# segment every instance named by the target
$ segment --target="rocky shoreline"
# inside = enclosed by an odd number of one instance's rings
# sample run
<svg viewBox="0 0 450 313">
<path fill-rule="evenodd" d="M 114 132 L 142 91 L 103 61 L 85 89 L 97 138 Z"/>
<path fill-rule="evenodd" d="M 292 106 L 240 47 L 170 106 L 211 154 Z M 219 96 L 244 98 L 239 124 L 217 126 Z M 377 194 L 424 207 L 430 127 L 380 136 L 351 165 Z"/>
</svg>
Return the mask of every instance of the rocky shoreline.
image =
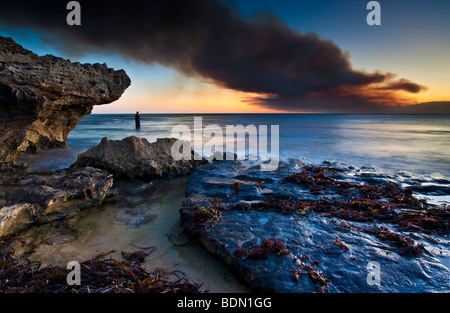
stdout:
<svg viewBox="0 0 450 313">
<path fill-rule="evenodd" d="M 151 175 L 140 176 L 150 182 L 154 179 L 188 174 L 186 197 L 179 210 L 181 223 L 186 233 L 224 264 L 254 291 L 282 293 L 343 292 L 357 293 L 374 292 L 448 292 L 450 252 L 448 248 L 449 224 L 450 215 L 448 207 L 433 205 L 416 197 L 413 190 L 421 187 L 412 179 L 409 188 L 402 188 L 399 180 L 373 171 L 329 163 L 319 165 L 303 164 L 295 160 L 281 163 L 275 172 L 262 172 L 257 164 L 246 161 L 215 161 L 196 164 L 180 164 L 164 167 L 165 158 L 156 158 L 152 163 Z M 124 142 L 142 142 L 137 138 L 126 138 L 122 141 L 103 140 L 99 147 L 92 148 L 89 154 L 98 156 L 96 161 L 53 172 L 27 172 L 28 168 L 17 166 L 4 167 L 0 187 L 6 196 L 2 198 L 0 213 L 2 236 L 17 234 L 34 225 L 70 219 L 87 208 L 99 206 L 112 191 L 113 179 L 135 181 L 135 176 L 126 177 L 120 173 L 136 173 L 142 154 L 166 155 L 170 146 L 150 152 L 135 153 L 119 166 L 120 171 L 111 173 L 105 170 L 114 159 L 121 159 L 128 147 Z M 103 166 L 99 165 L 104 154 L 97 152 L 106 141 L 110 152 Z M 375 276 L 370 276 L 373 263 L 381 271 Z M 159 139 L 159 145 L 171 139 Z M 82 160 L 87 153 L 82 153 L 77 160 Z M 137 213 L 132 219 L 140 219 L 141 214 Z M 83 167 L 89 165 L 103 168 Z M 146 174 L 145 165 L 141 171 Z"/>
<path fill-rule="evenodd" d="M 278 293 L 345 292 L 449 292 L 449 207 L 433 205 L 415 196 L 416 192 L 427 192 L 427 186 L 411 179 L 404 181 L 369 170 L 329 163 L 310 165 L 294 160 L 284 162 L 273 172 L 261 172 L 259 164 L 245 161 L 175 161 L 170 154 L 175 138 L 162 138 L 151 144 L 146 139 L 133 136 L 118 140 L 103 139 L 100 144 L 79 155 L 77 161 L 69 168 L 56 171 L 30 171 L 30 166 L 14 164 L 18 154 L 28 151 L 65 146 L 68 134 L 85 115 L 90 113 L 93 105 L 109 103 L 119 98 L 131 82 L 124 71 L 115 71 L 104 65 L 81 64 L 51 56 L 40 57 L 22 47 L 9 38 L 0 37 L 0 285 L 2 292 L 69 292 L 63 281 L 68 272 L 58 267 L 47 267 L 39 271 L 31 265 L 20 264 L 32 251 L 24 251 L 22 257 L 14 255 L 14 250 L 30 243 L 20 237 L 34 227 L 67 228 L 69 223 L 90 209 L 101 209 L 107 199 L 115 195 L 114 182 L 125 181 L 142 185 L 142 193 L 148 192 L 148 183 L 154 180 L 187 175 L 186 196 L 179 209 L 179 217 L 185 232 L 230 269 L 253 290 Z M 200 292 L 198 284 L 183 280 L 169 282 L 136 267 L 150 252 L 144 250 L 121 253 L 122 261 L 104 261 L 110 250 L 81 263 L 89 272 L 98 292 Z M 119 210 L 115 217 L 118 221 L 137 228 L 152 221 L 154 217 L 145 206 L 136 210 Z M 62 233 L 41 239 L 48 245 L 58 244 L 73 240 L 74 235 Z M 115 275 L 95 276 L 97 266 Z M 450 181 L 441 181 L 444 195 L 449 195 Z M 106 281 L 114 279 L 121 288 L 110 288 Z M 138 281 L 129 284 L 130 277 L 139 277 Z"/>
<path fill-rule="evenodd" d="M 25 251 L 23 255 L 16 255 L 14 247 L 19 248 L 38 242 L 41 238 L 22 239 L 25 233 L 35 227 L 63 228 L 69 233 L 68 224 L 90 208 L 99 207 L 108 196 L 113 195 L 113 175 L 104 170 L 85 166 L 81 166 L 55 171 L 30 171 L 30 166 L 14 164 L 17 157 L 24 152 L 35 152 L 41 149 L 66 148 L 68 134 L 84 116 L 91 113 L 93 106 L 111 103 L 119 98 L 132 82 L 124 70 L 114 70 L 103 64 L 82 64 L 50 55 L 39 56 L 17 44 L 13 39 L 0 36 L 0 292 L 198 292 L 198 285 L 183 279 L 168 281 L 157 275 L 151 274 L 133 263 L 144 260 L 138 252 L 123 255 L 124 261 L 105 260 L 93 255 L 94 259 L 81 262 L 85 273 L 92 272 L 87 286 L 78 289 L 67 285 L 64 280 L 69 271 L 56 265 L 40 268 L 40 265 L 23 264 L 31 251 Z M 43 239 L 47 245 L 59 244 L 73 240 L 74 236 L 61 234 Z M 98 275 L 98 268 L 104 268 L 105 276 Z M 109 287 L 113 280 L 115 288 Z M 137 280 L 130 283 L 131 278 Z"/>
<path fill-rule="evenodd" d="M 199 241 L 209 251 L 230 267 L 237 275 L 256 290 L 266 292 L 286 293 L 299 292 L 346 292 L 355 293 L 378 292 L 448 292 L 450 252 L 448 248 L 449 222 L 450 214 L 447 207 L 430 205 L 426 201 L 415 198 L 411 189 L 399 187 L 378 173 L 358 173 L 353 169 L 329 166 L 300 166 L 295 162 L 281 164 L 278 170 L 270 173 L 261 172 L 258 167 L 239 162 L 220 162 L 197 168 L 189 180 L 187 190 L 187 197 L 180 210 L 182 222 L 187 232 Z M 372 282 L 371 267 L 375 263 L 379 268 L 379 283 Z"/>
<path fill-rule="evenodd" d="M 108 193 L 113 183 L 113 177 L 107 172 L 92 168 L 69 169 L 53 172 L 29 173 L 29 167 L 15 165 L 16 158 L 23 152 L 66 146 L 68 134 L 84 116 L 92 111 L 93 106 L 109 103 L 117 100 L 131 83 L 130 79 L 123 70 L 116 71 L 103 64 L 81 64 L 50 55 L 39 56 L 17 44 L 13 39 L 0 36 L 0 195 L 0 239 L 13 235 L 33 225 L 46 223 L 56 220 L 67 218 L 84 209 L 100 205 Z"/>
</svg>

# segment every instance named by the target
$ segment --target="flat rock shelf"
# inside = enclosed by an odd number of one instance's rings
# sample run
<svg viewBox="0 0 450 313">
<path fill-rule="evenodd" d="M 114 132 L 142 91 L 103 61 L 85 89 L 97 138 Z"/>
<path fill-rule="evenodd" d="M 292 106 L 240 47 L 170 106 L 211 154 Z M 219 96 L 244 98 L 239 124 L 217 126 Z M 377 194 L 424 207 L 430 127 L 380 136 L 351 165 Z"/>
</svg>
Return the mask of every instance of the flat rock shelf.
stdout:
<svg viewBox="0 0 450 313">
<path fill-rule="evenodd" d="M 339 292 L 361 293 L 372 292 L 449 292 L 449 212 L 447 207 L 428 204 L 425 200 L 417 198 L 411 189 L 401 187 L 399 182 L 392 177 L 378 173 L 329 163 L 325 164 L 304 166 L 293 162 L 282 163 L 275 172 L 262 172 L 258 166 L 244 162 L 233 162 L 221 161 L 198 167 L 189 179 L 186 193 L 187 197 L 180 210 L 182 223 L 186 231 L 256 291 L 284 293 Z"/>
</svg>

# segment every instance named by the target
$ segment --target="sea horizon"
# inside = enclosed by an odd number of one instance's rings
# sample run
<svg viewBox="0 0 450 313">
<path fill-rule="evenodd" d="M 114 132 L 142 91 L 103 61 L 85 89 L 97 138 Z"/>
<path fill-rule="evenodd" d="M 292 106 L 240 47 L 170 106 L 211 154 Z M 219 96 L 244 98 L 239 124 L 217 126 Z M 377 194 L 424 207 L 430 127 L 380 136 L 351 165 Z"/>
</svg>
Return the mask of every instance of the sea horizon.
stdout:
<svg viewBox="0 0 450 313">
<path fill-rule="evenodd" d="M 448 145 L 450 139 L 450 115 L 417 114 L 353 114 L 331 113 L 272 113 L 140 113 L 142 120 L 140 129 L 135 128 L 134 113 L 93 113 L 85 116 L 77 125 L 68 136 L 69 147 L 89 148 L 98 145 L 104 136 L 116 141 L 132 135 L 145 138 L 152 142 L 158 138 L 171 137 L 173 126 L 185 124 L 193 129 L 195 117 L 202 117 L 202 128 L 213 123 L 223 128 L 227 125 L 280 125 L 280 157 L 292 157 L 296 153 L 298 158 L 310 157 L 315 163 L 324 161 L 345 162 L 355 161 L 351 154 L 359 155 L 359 161 L 352 165 L 367 165 L 371 163 L 381 169 L 406 170 L 407 164 L 397 158 L 404 157 L 414 157 L 416 166 L 425 161 L 419 168 L 421 173 L 434 172 L 438 169 L 443 170 L 450 176 L 450 171 L 444 166 L 450 162 L 450 149 Z M 370 150 L 364 156 L 355 145 L 364 143 L 365 151 Z M 346 149 L 350 151 L 344 158 L 338 156 Z M 393 161 L 397 157 L 396 162 L 385 168 L 386 161 Z M 323 144 L 328 144 L 326 152 L 318 148 Z M 433 164 L 425 165 L 432 159 L 440 162 Z M 374 149 L 384 149 L 384 154 Z M 242 115 L 251 118 L 241 119 Z M 39 153 L 45 153 L 44 149 Z"/>
<path fill-rule="evenodd" d="M 190 112 L 184 113 L 176 112 L 178 113 L 170 112 L 158 112 L 148 113 L 139 111 L 139 114 L 150 115 L 381 115 L 404 116 L 402 115 L 408 116 L 412 115 L 413 116 L 450 116 L 450 114 L 446 114 L 438 113 L 440 114 L 428 113 L 365 113 L 352 113 L 330 112 L 273 112 L 246 112 L 242 113 L 224 112 L 214 112 L 210 113 L 204 112 L 194 113 Z M 91 113 L 87 115 L 132 115 L 136 114 L 136 111 L 128 113 L 113 112 L 111 113 Z"/>
</svg>

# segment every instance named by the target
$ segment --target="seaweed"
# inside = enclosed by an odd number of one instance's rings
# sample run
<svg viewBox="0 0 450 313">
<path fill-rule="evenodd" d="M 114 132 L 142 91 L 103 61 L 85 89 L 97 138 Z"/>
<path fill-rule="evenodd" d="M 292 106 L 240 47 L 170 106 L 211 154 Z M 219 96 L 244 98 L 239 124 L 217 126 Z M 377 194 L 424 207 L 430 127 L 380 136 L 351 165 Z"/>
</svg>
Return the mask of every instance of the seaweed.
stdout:
<svg viewBox="0 0 450 313">
<path fill-rule="evenodd" d="M 368 233 L 373 234 L 382 241 L 387 243 L 391 246 L 397 248 L 396 251 L 399 255 L 408 256 L 421 256 L 425 252 L 430 255 L 431 255 L 425 248 L 422 243 L 417 242 L 411 237 L 392 232 L 388 229 L 382 226 L 382 230 L 376 229 L 362 229 Z"/>
<path fill-rule="evenodd" d="M 130 252 L 122 251 L 121 254 L 126 260 L 131 262 L 134 263 L 138 263 L 145 262 L 145 258 L 155 250 L 154 250 L 149 253 L 147 253 L 143 250 L 138 250 L 140 251 Z"/>
<path fill-rule="evenodd" d="M 176 279 L 170 279 L 148 271 L 133 262 L 103 258 L 108 252 L 100 254 L 92 259 L 80 263 L 81 275 L 81 285 L 68 285 L 66 280 L 69 270 L 58 266 L 48 266 L 40 269 L 40 263 L 21 263 L 13 257 L 14 251 L 6 248 L 7 242 L 0 242 L 0 293 L 26 293 L 30 292 L 37 293 L 173 293 L 177 292 L 190 293 L 199 293 L 201 285 L 178 275 L 179 272 L 172 272 Z"/>
<path fill-rule="evenodd" d="M 243 182 L 234 182 L 231 187 L 231 191 L 229 195 L 227 195 L 227 198 L 231 198 L 235 196 L 239 191 L 241 187 L 242 183 Z"/>
<path fill-rule="evenodd" d="M 311 266 L 304 263 L 305 262 L 300 262 L 299 265 L 302 268 L 306 270 L 306 273 L 301 270 L 292 270 L 293 276 L 294 281 L 298 281 L 301 275 L 307 275 L 316 286 L 316 292 L 319 293 L 325 293 L 328 291 L 328 287 L 329 281 L 321 272 L 319 272 L 315 266 Z M 316 259 L 314 263 L 316 265 L 320 264 Z"/>
<path fill-rule="evenodd" d="M 313 168 L 304 169 L 300 172 L 295 174 L 290 175 L 286 177 L 280 181 L 281 184 L 288 183 L 293 183 L 299 185 L 303 187 L 309 188 L 312 194 L 322 194 L 321 190 L 323 190 L 328 186 L 335 184 L 335 180 L 331 178 L 324 173 L 328 171 L 328 168 L 313 167 Z"/>
<path fill-rule="evenodd" d="M 227 209 L 234 210 L 238 210 L 242 212 L 245 212 L 249 210 L 266 211 L 278 212 L 285 215 L 294 214 L 294 213 L 302 216 L 306 214 L 306 209 L 311 202 L 309 201 L 293 199 L 286 200 L 282 199 L 269 199 L 263 202 L 254 202 L 250 204 L 245 202 L 239 202 L 228 206 Z"/>
<path fill-rule="evenodd" d="M 398 229 L 405 231 L 420 231 L 426 233 L 449 234 L 449 220 L 447 213 L 440 213 L 436 210 L 429 210 L 427 214 L 423 213 L 415 214 L 405 213 L 400 216 L 398 220 Z"/>
<path fill-rule="evenodd" d="M 190 227 L 193 233 L 197 233 L 203 231 L 209 232 L 210 228 L 220 221 L 222 220 L 222 212 L 225 208 L 225 206 L 215 203 L 211 206 L 207 206 L 201 205 L 203 206 L 193 205 L 186 205 L 181 207 L 179 211 L 189 211 L 193 212 L 193 221 Z"/>
<path fill-rule="evenodd" d="M 450 214 L 449 209 L 444 207 L 438 208 L 431 205 L 423 204 L 422 200 L 404 199 L 402 203 L 398 203 L 392 202 L 388 199 L 373 199 L 369 197 L 354 197 L 347 200 L 329 199 L 310 200 L 298 199 L 269 199 L 263 202 L 254 202 L 250 204 L 245 202 L 240 202 L 227 206 L 227 209 L 245 212 L 250 210 L 278 212 L 285 215 L 295 214 L 299 216 L 305 216 L 309 212 L 313 212 L 321 214 L 326 217 L 336 217 L 345 220 L 364 222 L 384 222 L 397 224 L 399 230 L 412 231 L 421 231 L 426 233 L 449 234 L 449 220 Z M 393 197 L 399 201 L 399 197 Z M 412 205 L 405 204 L 406 202 Z"/>
<path fill-rule="evenodd" d="M 320 194 L 334 192 L 349 197 L 358 198 L 358 197 L 376 200 L 381 199 L 389 199 L 390 203 L 405 204 L 416 209 L 422 209 L 426 203 L 425 201 L 414 197 L 411 189 L 407 188 L 404 189 L 392 183 L 378 184 L 356 184 L 332 178 L 327 175 L 327 173 L 333 173 L 337 171 L 329 168 L 317 167 L 304 168 L 301 172 L 287 176 L 280 181 L 280 184 L 293 183 L 300 186 L 308 188 L 312 194 Z"/>
<path fill-rule="evenodd" d="M 269 238 L 264 238 L 260 244 L 251 247 L 251 251 L 242 247 L 238 247 L 233 251 L 233 255 L 240 259 L 261 260 L 267 259 L 269 255 L 273 254 L 280 255 L 286 255 L 290 253 L 286 248 L 285 244 L 279 239 L 274 239 L 273 241 Z"/>
<path fill-rule="evenodd" d="M 342 195 L 344 199 L 334 199 L 320 198 L 316 200 L 271 200 L 269 205 L 264 206 L 285 214 L 311 211 L 321 213 L 325 216 L 363 222 L 385 222 L 397 224 L 399 230 L 410 231 L 419 231 L 427 233 L 445 234 L 449 233 L 450 210 L 444 206 L 436 206 L 429 204 L 423 199 L 419 199 L 413 196 L 413 191 L 408 188 L 402 188 L 392 183 L 378 184 L 355 184 L 334 179 L 328 176 L 327 173 L 335 173 L 333 169 L 318 167 L 308 167 L 297 173 L 281 179 L 280 184 L 293 183 L 308 188 L 313 195 L 333 192 Z"/>
<path fill-rule="evenodd" d="M 337 171 L 333 168 L 321 167 L 314 167 L 316 166 L 303 169 L 301 172 L 290 175 L 284 178 L 279 182 L 282 184 L 289 183 L 293 183 L 303 187 L 308 188 L 311 194 L 316 195 L 322 195 L 331 191 L 333 191 L 344 195 L 348 195 L 348 189 L 352 188 L 356 188 L 359 186 L 348 182 L 342 181 L 334 179 L 328 176 L 327 173 L 334 173 Z"/>
<path fill-rule="evenodd" d="M 420 231 L 428 234 L 432 233 L 444 235 L 449 233 L 449 226 L 450 212 L 448 208 L 444 207 L 436 207 L 432 205 L 424 204 L 422 200 L 418 200 L 403 198 L 402 203 L 398 203 L 392 202 L 388 199 L 372 199 L 369 197 L 354 197 L 347 200 L 329 199 L 310 200 L 298 199 L 269 199 L 263 202 L 254 202 L 250 204 L 245 202 L 240 202 L 227 206 L 227 209 L 243 212 L 251 210 L 278 212 L 285 215 L 295 214 L 299 216 L 305 216 L 310 212 L 314 212 L 326 217 L 334 217 L 346 220 L 361 222 L 384 222 L 393 224 L 397 224 L 397 229 L 405 231 Z M 392 197 L 399 201 L 399 197 Z"/>
<path fill-rule="evenodd" d="M 346 244 L 341 241 L 340 240 L 339 236 L 335 235 L 336 240 L 332 242 L 336 245 L 342 248 L 346 251 L 350 250 L 349 249 L 349 248 Z"/>
<path fill-rule="evenodd" d="M 327 213 L 323 215 L 326 216 L 333 217 L 332 216 L 347 220 L 366 222 L 371 221 L 395 221 L 397 217 L 397 214 L 393 207 L 387 202 L 383 201 L 378 201 L 366 198 L 353 198 L 348 201 L 334 200 L 329 200 L 329 199 L 312 202 L 308 209 L 318 213 Z"/>
</svg>

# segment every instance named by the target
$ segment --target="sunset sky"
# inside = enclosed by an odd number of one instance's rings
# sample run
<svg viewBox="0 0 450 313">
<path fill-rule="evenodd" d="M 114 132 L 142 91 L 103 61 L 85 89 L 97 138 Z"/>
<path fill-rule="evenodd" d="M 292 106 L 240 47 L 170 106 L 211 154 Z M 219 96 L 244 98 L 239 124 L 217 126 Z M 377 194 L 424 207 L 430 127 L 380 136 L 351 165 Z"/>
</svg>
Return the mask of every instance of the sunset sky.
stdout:
<svg viewBox="0 0 450 313">
<path fill-rule="evenodd" d="M 313 112 L 362 112 L 381 112 L 390 105 L 408 105 L 426 102 L 450 100 L 450 1 L 397 0 L 381 1 L 381 26 L 369 26 L 366 22 L 368 0 L 279 1 L 271 0 L 195 1 L 186 1 L 193 9 L 185 14 L 186 9 L 171 6 L 174 16 L 173 21 L 161 19 L 150 10 L 159 6 L 142 5 L 137 1 L 104 1 L 106 7 L 103 11 L 86 1 L 80 1 L 82 26 L 68 26 L 65 22 L 67 2 L 35 1 L 28 5 L 19 0 L 2 7 L 0 15 L 0 35 L 11 37 L 26 48 L 40 55 L 51 54 L 83 63 L 104 63 L 115 69 L 125 69 L 133 82 L 119 100 L 111 104 L 94 107 L 94 113 L 222 113 Z M 296 52 L 314 55 L 313 61 L 308 57 L 296 58 Z M 210 18 L 203 19 L 204 12 L 212 12 Z M 164 31 L 154 30 L 161 24 Z M 155 46 L 162 51 L 153 52 Z M 293 47 L 292 54 L 286 48 Z M 202 37 L 208 27 L 208 34 Z M 186 28 L 186 36 L 181 32 Z"/>
</svg>

